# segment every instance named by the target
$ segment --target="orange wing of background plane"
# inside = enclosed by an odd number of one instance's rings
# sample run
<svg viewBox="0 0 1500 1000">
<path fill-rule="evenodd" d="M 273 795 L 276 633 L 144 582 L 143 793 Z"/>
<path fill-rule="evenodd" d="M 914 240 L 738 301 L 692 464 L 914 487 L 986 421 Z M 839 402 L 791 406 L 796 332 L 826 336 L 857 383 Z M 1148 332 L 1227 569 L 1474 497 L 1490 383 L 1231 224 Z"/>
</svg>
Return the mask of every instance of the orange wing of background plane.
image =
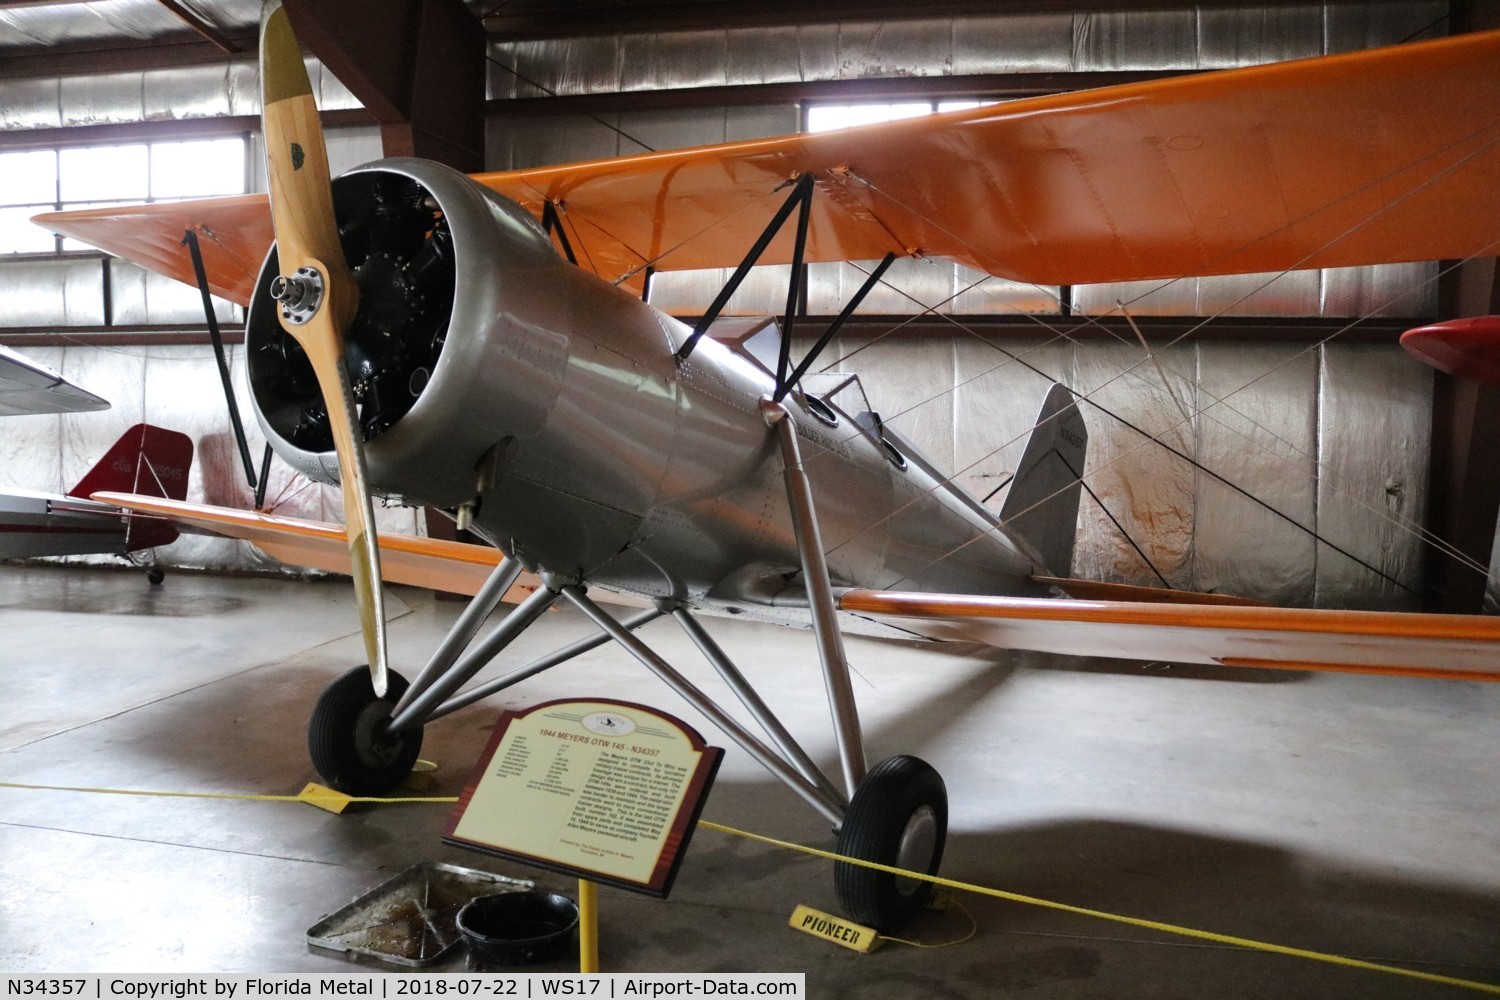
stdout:
<svg viewBox="0 0 1500 1000">
<path fill-rule="evenodd" d="M 663 270 L 736 265 L 784 196 L 776 189 L 791 177 L 811 171 L 817 178 L 807 260 L 872 260 L 890 252 L 947 256 L 1001 277 L 1050 285 L 1463 257 L 1494 252 L 1500 244 L 1500 31 L 1382 49 L 1033 99 L 832 133 L 807 134 L 554 167 L 477 175 L 477 179 L 540 214 L 545 199 L 556 202 L 581 261 L 612 280 L 652 265 Z M 190 283 L 191 269 L 179 242 L 187 226 L 199 228 L 212 289 L 244 304 L 272 235 L 263 197 L 63 213 L 38 217 L 41 224 Z M 761 262 L 790 259 L 790 234 L 782 234 Z"/>
</svg>

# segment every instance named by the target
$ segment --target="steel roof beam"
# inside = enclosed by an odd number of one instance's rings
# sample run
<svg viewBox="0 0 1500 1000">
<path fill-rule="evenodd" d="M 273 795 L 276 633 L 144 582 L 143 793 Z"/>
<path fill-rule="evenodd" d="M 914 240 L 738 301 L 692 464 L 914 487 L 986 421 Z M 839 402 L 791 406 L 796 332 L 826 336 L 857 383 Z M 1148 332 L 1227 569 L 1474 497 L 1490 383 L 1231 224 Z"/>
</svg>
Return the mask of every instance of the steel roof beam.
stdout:
<svg viewBox="0 0 1500 1000">
<path fill-rule="evenodd" d="M 380 122 L 385 155 L 411 155 L 436 160 L 467 172 L 484 169 L 484 113 L 486 40 L 481 22 L 458 0 L 428 0 L 416 5 L 402 0 L 282 0 L 299 38 Z M 383 30 L 370 31 L 371 22 L 380 23 Z"/>
</svg>

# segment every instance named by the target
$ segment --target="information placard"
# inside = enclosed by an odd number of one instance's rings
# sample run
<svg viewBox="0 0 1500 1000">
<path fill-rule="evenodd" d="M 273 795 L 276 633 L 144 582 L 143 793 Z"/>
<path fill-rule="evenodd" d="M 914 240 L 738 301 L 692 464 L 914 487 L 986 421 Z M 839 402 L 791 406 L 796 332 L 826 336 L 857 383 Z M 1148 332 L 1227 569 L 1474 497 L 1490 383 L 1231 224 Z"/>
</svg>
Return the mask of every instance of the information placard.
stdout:
<svg viewBox="0 0 1500 1000">
<path fill-rule="evenodd" d="M 523 712 L 504 712 L 453 814 L 444 841 L 598 882 L 666 898 L 723 753 L 706 744 L 694 729 L 673 717 L 634 703 L 602 700 L 548 702 Z"/>
</svg>

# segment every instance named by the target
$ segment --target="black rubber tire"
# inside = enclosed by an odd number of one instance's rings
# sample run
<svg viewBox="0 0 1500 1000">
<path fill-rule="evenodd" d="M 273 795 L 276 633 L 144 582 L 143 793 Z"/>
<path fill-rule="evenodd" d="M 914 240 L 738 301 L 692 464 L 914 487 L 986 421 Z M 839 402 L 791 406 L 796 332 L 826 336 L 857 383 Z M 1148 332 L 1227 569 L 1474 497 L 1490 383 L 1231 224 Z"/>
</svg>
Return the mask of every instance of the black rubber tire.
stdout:
<svg viewBox="0 0 1500 1000">
<path fill-rule="evenodd" d="M 147 569 L 146 574 L 149 584 L 153 586 L 157 586 L 161 585 L 165 577 L 164 569 L 154 566 Z"/>
<path fill-rule="evenodd" d="M 869 771 L 856 790 L 838 836 L 838 854 L 934 875 L 941 864 L 947 829 L 948 809 L 945 783 L 935 769 L 918 758 L 904 755 L 887 759 Z M 841 862 L 835 864 L 835 891 L 841 907 L 852 920 L 887 934 L 898 930 L 923 907 L 931 895 L 932 884 Z M 913 837 L 913 849 L 919 850 L 919 857 L 901 859 L 903 838 L 910 827 L 931 836 L 930 851 L 924 859 L 925 839 Z"/>
<path fill-rule="evenodd" d="M 381 699 L 375 696 L 368 667 L 362 666 L 346 672 L 324 690 L 311 715 L 308 734 L 309 753 L 315 768 L 329 786 L 351 796 L 381 796 L 396 788 L 415 766 L 422 745 L 423 729 L 419 726 L 390 739 L 376 735 L 377 728 L 388 716 L 409 684 L 401 675 L 390 672 L 387 694 Z"/>
</svg>

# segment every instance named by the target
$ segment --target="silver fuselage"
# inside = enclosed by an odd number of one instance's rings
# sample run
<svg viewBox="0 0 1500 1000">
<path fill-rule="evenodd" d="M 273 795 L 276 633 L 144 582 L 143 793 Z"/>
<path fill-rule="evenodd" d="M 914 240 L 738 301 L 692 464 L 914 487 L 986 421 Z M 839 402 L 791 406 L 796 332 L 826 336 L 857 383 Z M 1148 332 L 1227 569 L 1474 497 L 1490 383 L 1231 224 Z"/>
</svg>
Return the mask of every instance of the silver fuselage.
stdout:
<svg viewBox="0 0 1500 1000">
<path fill-rule="evenodd" d="M 365 447 L 372 489 L 408 503 L 447 508 L 472 505 L 477 530 L 532 568 L 630 594 L 773 618 L 800 617 L 799 562 L 779 451 L 760 411 L 774 381 L 749 358 L 705 337 L 684 363 L 674 356 L 691 331 L 675 319 L 561 258 L 527 211 L 458 173 L 424 161 L 396 160 L 361 169 L 400 173 L 425 185 L 451 226 L 457 265 L 453 312 L 441 354 L 409 412 Z M 833 426 L 795 393 L 785 400 L 797 430 L 835 586 L 1043 596 L 1047 590 L 1030 579 L 1044 568 L 977 503 L 936 476 L 930 465 L 906 444 L 904 468 L 875 436 L 839 410 Z M 256 399 L 263 429 L 282 457 L 319 480 L 336 481 L 336 457 L 291 446 Z M 248 324 L 252 347 L 275 319 L 259 295 Z"/>
</svg>

